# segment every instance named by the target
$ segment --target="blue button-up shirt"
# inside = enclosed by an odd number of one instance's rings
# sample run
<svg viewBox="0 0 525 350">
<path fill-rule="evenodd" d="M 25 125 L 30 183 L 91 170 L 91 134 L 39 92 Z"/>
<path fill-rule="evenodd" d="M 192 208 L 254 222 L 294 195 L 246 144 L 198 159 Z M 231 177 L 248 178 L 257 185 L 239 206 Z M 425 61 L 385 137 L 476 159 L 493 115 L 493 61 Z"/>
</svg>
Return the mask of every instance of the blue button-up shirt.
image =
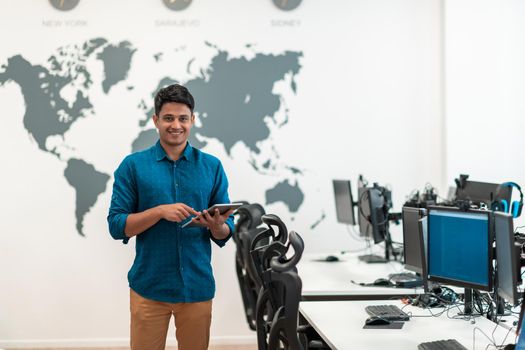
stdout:
<svg viewBox="0 0 525 350">
<path fill-rule="evenodd" d="M 202 211 L 217 203 L 230 203 L 228 193 L 228 181 L 221 163 L 217 158 L 194 148 L 188 143 L 179 159 L 175 162 L 169 158 L 159 142 L 147 150 L 132 154 L 126 157 L 115 172 L 112 198 L 108 217 L 109 231 L 114 239 L 128 241 L 124 231 L 128 215 L 146 210 L 163 204 L 184 203 L 198 211 Z M 215 283 L 212 272 L 210 239 L 222 247 L 231 236 L 233 229 L 233 215 L 226 222 L 230 229 L 230 235 L 224 240 L 216 240 L 207 228 L 197 227 L 182 228 L 180 223 L 172 222 L 162 219 L 144 232 L 136 236 L 136 257 L 128 275 L 129 286 L 144 298 L 165 302 L 197 302 L 212 299 L 215 293 Z"/>
</svg>

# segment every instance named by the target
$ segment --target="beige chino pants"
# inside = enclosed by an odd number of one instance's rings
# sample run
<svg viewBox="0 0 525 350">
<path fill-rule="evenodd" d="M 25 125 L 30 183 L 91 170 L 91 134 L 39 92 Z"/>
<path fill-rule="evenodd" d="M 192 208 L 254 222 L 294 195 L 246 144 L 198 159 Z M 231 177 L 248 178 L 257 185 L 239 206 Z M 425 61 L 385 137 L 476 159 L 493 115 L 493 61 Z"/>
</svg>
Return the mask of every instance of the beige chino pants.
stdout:
<svg viewBox="0 0 525 350">
<path fill-rule="evenodd" d="M 170 320 L 173 314 L 175 319 L 176 335 L 178 346 L 178 350 L 204 350 L 208 349 L 210 333 L 212 304 L 212 300 L 202 302 L 188 303 L 169 303 L 154 301 L 143 297 L 130 289 L 131 332 L 131 350 L 165 350 L 166 340 Z"/>
</svg>

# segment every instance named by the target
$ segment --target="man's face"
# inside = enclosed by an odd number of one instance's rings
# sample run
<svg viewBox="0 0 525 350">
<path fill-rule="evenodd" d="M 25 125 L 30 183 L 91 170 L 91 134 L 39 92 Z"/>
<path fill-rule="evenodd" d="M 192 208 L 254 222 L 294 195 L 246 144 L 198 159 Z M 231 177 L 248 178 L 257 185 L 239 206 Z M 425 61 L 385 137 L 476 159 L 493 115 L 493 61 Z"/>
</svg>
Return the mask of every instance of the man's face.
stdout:
<svg viewBox="0 0 525 350">
<path fill-rule="evenodd" d="M 153 119 L 155 125 L 159 132 L 160 139 L 162 143 L 170 147 L 185 145 L 190 134 L 190 131 L 194 123 L 194 116 L 188 106 L 182 103 L 171 102 L 163 104 L 158 116 L 154 114 Z"/>
</svg>

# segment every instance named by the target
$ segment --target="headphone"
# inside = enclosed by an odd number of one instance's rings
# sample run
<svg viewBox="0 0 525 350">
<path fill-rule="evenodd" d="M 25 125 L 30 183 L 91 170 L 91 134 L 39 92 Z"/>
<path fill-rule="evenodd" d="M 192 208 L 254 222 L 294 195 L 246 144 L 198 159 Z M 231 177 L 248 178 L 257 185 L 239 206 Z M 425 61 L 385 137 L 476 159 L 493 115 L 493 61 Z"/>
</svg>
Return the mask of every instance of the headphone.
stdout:
<svg viewBox="0 0 525 350">
<path fill-rule="evenodd" d="M 389 209 L 392 207 L 392 204 L 389 192 L 391 192 L 387 188 L 383 186 L 379 186 L 378 183 L 374 183 L 372 187 L 368 188 L 368 190 L 362 193 L 358 200 L 358 207 L 359 213 L 367 222 L 371 224 L 371 215 L 365 215 L 362 208 L 361 203 L 365 195 L 367 195 L 370 197 L 369 191 L 376 190 L 379 194 L 379 196 L 383 198 L 383 204 L 380 208 L 385 218 L 383 221 L 377 224 L 379 226 L 386 224 L 389 221 L 388 214 Z"/>
<path fill-rule="evenodd" d="M 491 205 L 491 209 L 495 211 L 501 211 L 509 213 L 515 218 L 519 217 L 521 215 L 523 204 L 523 193 L 520 186 L 514 182 L 504 182 L 498 186 L 495 196 L 494 200 Z M 520 195 L 520 201 L 512 201 L 510 206 L 506 199 L 500 199 L 500 192 L 503 187 L 515 188 L 519 191 Z"/>
</svg>

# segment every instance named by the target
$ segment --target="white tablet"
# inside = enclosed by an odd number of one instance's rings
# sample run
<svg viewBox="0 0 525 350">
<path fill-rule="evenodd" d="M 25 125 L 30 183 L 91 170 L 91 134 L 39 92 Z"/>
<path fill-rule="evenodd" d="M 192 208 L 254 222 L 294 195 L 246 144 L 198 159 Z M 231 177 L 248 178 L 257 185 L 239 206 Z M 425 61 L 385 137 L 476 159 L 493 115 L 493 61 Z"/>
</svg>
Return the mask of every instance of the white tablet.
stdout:
<svg viewBox="0 0 525 350">
<path fill-rule="evenodd" d="M 215 204 L 206 210 L 213 216 L 215 209 L 218 209 L 221 215 L 225 213 L 231 209 L 237 209 L 244 204 L 241 203 L 232 203 L 228 204 Z M 189 227 L 203 227 L 203 225 L 198 222 L 197 222 L 190 220 L 188 221 L 182 225 L 182 228 Z"/>
</svg>

